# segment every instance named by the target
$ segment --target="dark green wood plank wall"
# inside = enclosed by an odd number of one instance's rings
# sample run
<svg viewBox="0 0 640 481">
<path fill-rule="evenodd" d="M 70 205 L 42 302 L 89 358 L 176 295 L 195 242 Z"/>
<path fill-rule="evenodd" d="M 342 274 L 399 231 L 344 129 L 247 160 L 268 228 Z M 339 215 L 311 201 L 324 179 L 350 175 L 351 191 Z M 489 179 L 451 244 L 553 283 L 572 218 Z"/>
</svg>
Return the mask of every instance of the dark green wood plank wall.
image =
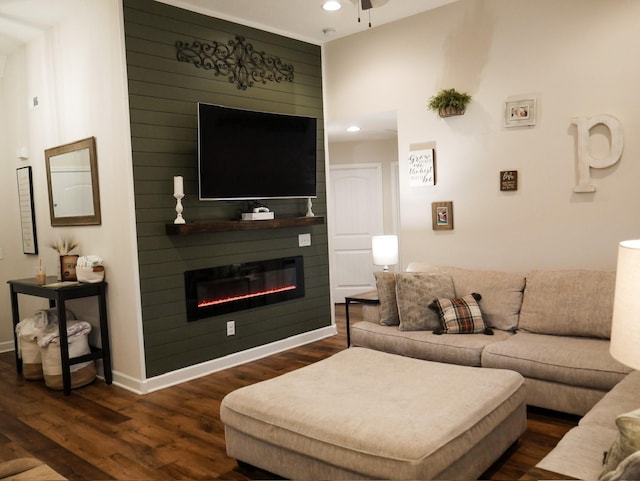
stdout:
<svg viewBox="0 0 640 481">
<path fill-rule="evenodd" d="M 185 184 L 184 215 L 187 221 L 233 218 L 242 206 L 239 202 L 202 202 L 197 199 L 197 118 L 196 103 L 200 101 L 244 108 L 318 117 L 318 197 L 313 203 L 315 215 L 326 216 L 326 192 L 320 47 L 148 0 L 124 0 L 124 18 L 132 141 L 137 237 L 141 281 L 143 325 L 147 376 L 151 377 L 330 325 L 329 271 L 326 224 L 308 227 L 199 234 L 187 236 L 167 236 L 164 227 L 175 219 L 175 200 L 172 196 L 174 175 L 183 175 Z M 306 293 L 305 298 L 188 323 L 186 319 L 183 272 L 192 269 L 290 256 L 304 255 Z M 240 34 L 258 50 L 281 58 L 283 62 L 294 66 L 294 82 L 259 84 L 242 91 L 224 77 L 177 60 L 175 43 L 179 40 L 189 42 L 194 40 L 226 42 Z M 279 215 L 305 215 L 306 200 L 270 200 L 269 207 Z M 298 234 L 307 232 L 312 234 L 312 247 L 298 248 Z M 236 322 L 236 336 L 226 337 L 226 323 L 229 319 Z"/>
</svg>

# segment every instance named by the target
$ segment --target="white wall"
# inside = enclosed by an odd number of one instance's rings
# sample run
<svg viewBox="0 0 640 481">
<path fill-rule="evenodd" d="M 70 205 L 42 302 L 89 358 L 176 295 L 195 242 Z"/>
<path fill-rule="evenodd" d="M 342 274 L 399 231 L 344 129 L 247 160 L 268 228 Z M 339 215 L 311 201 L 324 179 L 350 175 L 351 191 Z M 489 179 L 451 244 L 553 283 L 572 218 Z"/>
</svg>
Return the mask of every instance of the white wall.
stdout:
<svg viewBox="0 0 640 481">
<path fill-rule="evenodd" d="M 6 226 L 0 230 L 0 247 L 3 257 L 0 261 L 0 331 L 0 350 L 4 351 L 13 349 L 13 339 L 9 290 L 6 280 L 33 276 L 37 258 L 23 254 L 16 170 L 32 163 L 18 160 L 17 150 L 21 147 L 28 147 L 27 105 L 25 79 L 26 71 L 26 49 L 22 48 L 6 60 L 3 78 L 0 79 L 0 159 L 0 189 L 3 206 L 0 210 L 0 225 Z M 38 299 L 20 296 L 20 304 L 21 312 L 29 312 L 47 306 L 46 302 Z M 47 201 L 45 190 L 34 188 L 34 199 Z"/>
<path fill-rule="evenodd" d="M 0 230 L 0 245 L 3 249 L 5 260 L 1 260 L 0 283 L 4 285 L 7 279 L 32 277 L 38 256 L 23 255 L 18 209 L 15 169 L 30 164 L 33 170 L 35 207 L 39 255 L 47 266 L 48 273 L 56 273 L 57 253 L 47 246 L 62 236 L 79 241 L 78 254 L 99 254 L 105 261 L 108 290 L 108 306 L 114 376 L 115 381 L 126 385 L 145 378 L 143 354 L 136 244 L 132 170 L 122 12 L 121 3 L 111 0 L 93 0 L 83 3 L 83 9 L 8 58 L 2 92 L 3 107 L 1 114 L 7 133 L 3 147 L 2 174 L 0 184 L 5 207 L 2 211 L 4 229 Z M 45 149 L 91 136 L 96 136 L 102 218 L 100 226 L 50 227 L 44 155 Z M 4 287 L 0 299 L 0 343 L 12 341 L 8 287 Z M 76 314 L 96 325 L 97 309 L 95 300 L 79 300 L 69 304 Z M 25 162 L 17 160 L 15 152 L 21 146 L 28 147 L 30 159 Z M 40 105 L 34 109 L 27 106 L 36 95 Z M 26 307 L 20 314 L 24 317 L 29 313 Z"/>
<path fill-rule="evenodd" d="M 633 134 L 640 129 L 640 100 L 637 94 L 640 77 L 640 37 L 636 22 L 640 15 L 640 2 L 633 0 L 462 0 L 444 7 L 330 43 L 325 48 L 327 121 L 391 109 L 398 111 L 398 136 L 401 179 L 401 246 L 404 263 L 419 259 L 431 263 L 510 270 L 541 268 L 615 268 L 618 241 L 640 237 L 640 189 L 636 188 L 640 172 L 640 138 Z M 604 113 L 614 115 L 622 122 L 626 143 L 621 161 L 611 168 L 590 171 L 597 190 L 594 194 L 573 194 L 576 179 L 576 135 L 570 119 L 577 116 L 591 116 Z M 438 184 L 434 187 L 409 187 L 406 174 L 409 144 L 436 141 Z M 532 128 L 506 129 L 503 125 L 503 103 L 508 96 L 533 93 L 538 99 L 538 124 Z M 442 88 L 452 87 L 468 92 L 474 97 L 465 116 L 443 119 L 426 109 L 428 98 Z M 431 202 L 454 201 L 454 231 L 431 230 Z M 499 192 L 499 170 L 519 170 L 519 188 L 516 193 Z M 603 157 L 609 144 L 603 129 L 593 130 L 593 153 Z"/>
</svg>

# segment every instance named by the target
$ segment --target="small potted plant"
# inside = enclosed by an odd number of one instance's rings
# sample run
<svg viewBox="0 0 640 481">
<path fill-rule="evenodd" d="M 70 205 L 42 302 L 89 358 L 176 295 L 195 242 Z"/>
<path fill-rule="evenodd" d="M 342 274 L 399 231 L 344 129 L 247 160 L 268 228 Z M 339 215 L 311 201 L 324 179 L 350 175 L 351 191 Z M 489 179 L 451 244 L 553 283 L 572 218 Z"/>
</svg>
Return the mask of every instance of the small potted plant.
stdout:
<svg viewBox="0 0 640 481">
<path fill-rule="evenodd" d="M 471 100 L 471 96 L 466 93 L 461 93 L 453 88 L 449 89 L 443 89 L 436 95 L 430 98 L 428 106 L 430 110 L 436 111 L 442 117 L 447 117 L 455 115 L 463 115 L 467 105 Z"/>
</svg>

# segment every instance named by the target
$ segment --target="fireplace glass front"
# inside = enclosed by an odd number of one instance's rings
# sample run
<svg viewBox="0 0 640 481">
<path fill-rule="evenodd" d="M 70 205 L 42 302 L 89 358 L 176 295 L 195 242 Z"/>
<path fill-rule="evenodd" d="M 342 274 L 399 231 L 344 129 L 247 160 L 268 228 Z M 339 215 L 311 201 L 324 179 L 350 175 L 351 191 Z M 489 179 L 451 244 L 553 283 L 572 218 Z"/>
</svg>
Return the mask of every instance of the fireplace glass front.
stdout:
<svg viewBox="0 0 640 481">
<path fill-rule="evenodd" d="M 285 301 L 305 296 L 303 260 L 302 256 L 291 257 L 254 262 L 221 266 L 188 271 L 184 272 L 187 315 L 187 320 L 191 321 Z"/>
</svg>

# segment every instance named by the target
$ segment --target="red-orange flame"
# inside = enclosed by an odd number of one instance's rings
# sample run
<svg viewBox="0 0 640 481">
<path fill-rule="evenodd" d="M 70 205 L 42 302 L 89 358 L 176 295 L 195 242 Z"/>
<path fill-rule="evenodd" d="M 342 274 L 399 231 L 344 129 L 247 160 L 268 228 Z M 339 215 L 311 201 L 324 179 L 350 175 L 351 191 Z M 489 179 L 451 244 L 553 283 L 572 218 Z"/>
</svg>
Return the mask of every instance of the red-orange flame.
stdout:
<svg viewBox="0 0 640 481">
<path fill-rule="evenodd" d="M 222 304 L 235 301 L 248 299 L 265 295 L 288 291 L 291 290 L 295 290 L 297 286 L 293 285 L 291 286 L 286 286 L 278 288 L 242 295 L 207 301 L 201 301 L 198 303 L 198 307 L 205 307 Z"/>
</svg>

